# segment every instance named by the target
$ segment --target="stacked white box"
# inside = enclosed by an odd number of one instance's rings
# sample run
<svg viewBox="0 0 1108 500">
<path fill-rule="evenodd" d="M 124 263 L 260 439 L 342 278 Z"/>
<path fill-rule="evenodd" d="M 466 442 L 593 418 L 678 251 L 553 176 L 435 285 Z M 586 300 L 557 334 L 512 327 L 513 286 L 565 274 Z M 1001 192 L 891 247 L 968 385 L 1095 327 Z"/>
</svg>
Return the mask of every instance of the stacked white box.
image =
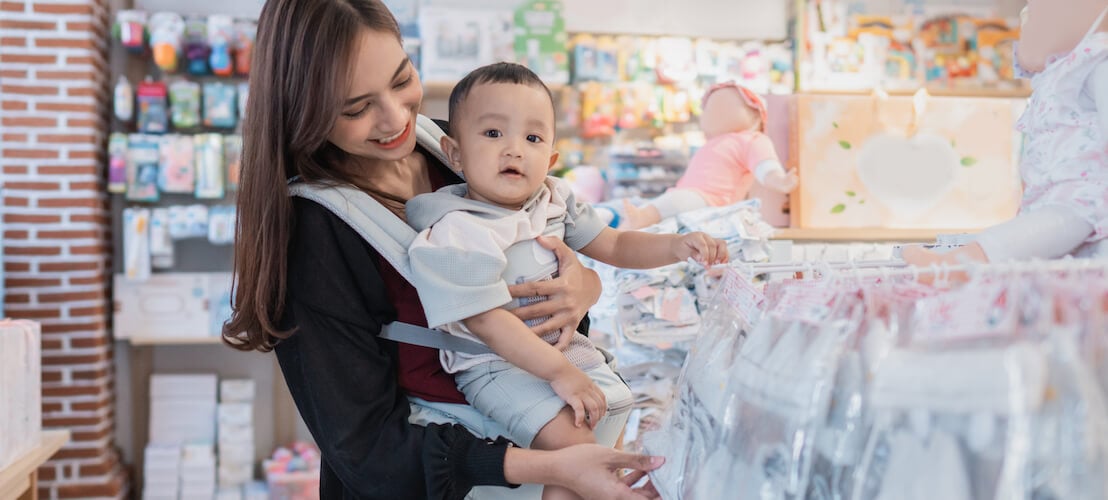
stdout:
<svg viewBox="0 0 1108 500">
<path fill-rule="evenodd" d="M 0 470 L 39 444 L 41 437 L 41 327 L 37 322 L 22 320 L 0 320 Z"/>
<path fill-rule="evenodd" d="M 243 486 L 243 500 L 268 500 L 269 496 L 269 492 L 266 482 L 258 480 L 254 480 Z"/>
<path fill-rule="evenodd" d="M 254 384 L 253 380 L 222 380 L 220 386 L 220 404 L 218 410 L 219 466 L 218 474 L 219 486 L 225 488 L 244 485 L 253 479 L 254 457 L 254 439 L 253 412 Z"/>
<path fill-rule="evenodd" d="M 179 487 L 180 465 L 182 449 L 177 445 L 167 445 L 151 444 L 146 447 L 144 454 L 145 458 L 143 470 L 143 488 L 142 499 L 147 500 L 177 500 L 180 491 Z"/>
<path fill-rule="evenodd" d="M 217 406 L 217 376 L 213 374 L 199 374 L 179 375 L 155 374 L 150 377 L 150 417 L 149 444 L 144 472 L 164 474 L 161 481 L 154 484 L 165 485 L 163 489 L 151 489 L 150 477 L 146 475 L 143 495 L 145 500 L 158 500 L 165 498 L 188 500 L 198 499 L 211 500 L 215 495 L 216 458 L 214 453 Z M 151 468 L 151 452 L 155 452 L 156 459 L 167 465 Z M 172 496 L 162 496 L 171 481 L 176 489 Z M 176 457 L 176 464 L 171 469 L 170 449 Z M 172 481 L 168 478 L 172 471 L 177 471 Z"/>
<path fill-rule="evenodd" d="M 216 457 L 212 444 L 190 444 L 183 448 L 181 467 L 181 487 L 180 496 L 181 500 L 210 500 L 215 496 L 216 488 Z"/>
<path fill-rule="evenodd" d="M 160 444 L 206 444 L 210 445 L 215 444 L 217 375 L 211 374 L 180 375 L 155 374 L 151 376 L 150 392 L 151 396 L 150 427 L 149 442 Z"/>
</svg>

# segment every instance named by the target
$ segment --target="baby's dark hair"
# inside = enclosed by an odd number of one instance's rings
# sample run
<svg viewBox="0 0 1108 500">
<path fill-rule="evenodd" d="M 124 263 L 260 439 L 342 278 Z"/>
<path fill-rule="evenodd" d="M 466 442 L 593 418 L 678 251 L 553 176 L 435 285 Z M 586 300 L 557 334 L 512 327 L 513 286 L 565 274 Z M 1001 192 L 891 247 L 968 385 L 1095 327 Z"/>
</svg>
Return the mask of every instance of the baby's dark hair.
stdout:
<svg viewBox="0 0 1108 500">
<path fill-rule="evenodd" d="M 552 111 L 554 109 L 553 98 L 550 90 L 536 74 L 525 66 L 519 64 L 507 62 L 499 62 L 477 68 L 468 74 L 458 82 L 451 92 L 449 99 L 448 119 L 452 121 L 457 117 L 456 112 L 474 86 L 481 84 L 509 83 L 525 85 L 543 89 L 550 98 Z"/>
</svg>

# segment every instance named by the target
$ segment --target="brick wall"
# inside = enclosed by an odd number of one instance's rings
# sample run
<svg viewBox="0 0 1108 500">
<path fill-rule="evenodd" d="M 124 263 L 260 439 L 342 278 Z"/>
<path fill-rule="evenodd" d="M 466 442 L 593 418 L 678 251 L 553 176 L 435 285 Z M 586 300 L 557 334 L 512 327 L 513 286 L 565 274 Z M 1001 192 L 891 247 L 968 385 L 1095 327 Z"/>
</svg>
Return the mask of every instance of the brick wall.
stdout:
<svg viewBox="0 0 1108 500">
<path fill-rule="evenodd" d="M 43 415 L 45 428 L 69 428 L 73 434 L 71 442 L 40 470 L 40 494 L 45 498 L 121 498 L 127 494 L 127 481 L 112 440 L 114 420 L 112 405 L 114 391 L 109 322 L 110 247 L 108 202 L 104 186 L 105 146 L 109 103 L 108 66 L 109 16 L 107 0 L 0 0 L 0 182 L 3 186 L 4 306 L 7 316 L 37 320 L 43 324 Z"/>
</svg>

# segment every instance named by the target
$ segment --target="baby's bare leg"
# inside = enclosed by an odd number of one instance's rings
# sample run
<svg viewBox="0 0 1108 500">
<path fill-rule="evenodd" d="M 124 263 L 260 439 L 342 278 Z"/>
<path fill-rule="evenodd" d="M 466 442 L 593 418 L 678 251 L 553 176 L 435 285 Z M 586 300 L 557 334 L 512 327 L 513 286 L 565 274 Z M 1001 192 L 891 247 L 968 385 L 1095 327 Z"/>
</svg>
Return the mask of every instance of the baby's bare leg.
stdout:
<svg viewBox="0 0 1108 500">
<path fill-rule="evenodd" d="M 573 410 L 568 406 L 562 408 L 558 415 L 544 426 L 535 437 L 532 443 L 532 448 L 543 450 L 555 450 L 578 444 L 595 443 L 595 436 L 592 430 L 586 426 L 578 427 L 574 426 Z M 548 500 L 576 499 L 580 498 L 570 490 L 562 487 L 549 485 L 544 487 L 542 498 Z"/>
</svg>

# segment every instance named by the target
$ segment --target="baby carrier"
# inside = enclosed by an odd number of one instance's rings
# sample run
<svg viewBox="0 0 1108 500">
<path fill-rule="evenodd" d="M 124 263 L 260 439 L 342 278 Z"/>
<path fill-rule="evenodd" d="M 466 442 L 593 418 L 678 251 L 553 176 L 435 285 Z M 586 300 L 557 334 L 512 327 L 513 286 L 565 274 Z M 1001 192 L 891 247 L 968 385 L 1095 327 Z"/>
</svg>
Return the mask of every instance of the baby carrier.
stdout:
<svg viewBox="0 0 1108 500">
<path fill-rule="evenodd" d="M 289 186 L 290 195 L 309 199 L 326 208 L 347 223 L 406 279 L 411 281 L 411 269 L 408 259 L 408 248 L 418 233 L 376 200 L 362 191 L 345 185 L 319 185 L 294 181 Z M 499 437 L 500 426 L 468 405 L 429 402 L 416 398 L 409 398 L 412 412 L 409 419 L 412 423 L 422 425 L 433 423 L 460 423 L 476 435 L 491 438 Z M 478 354 L 491 352 L 487 346 L 424 327 L 398 322 L 383 325 L 379 336 L 390 340 L 439 349 Z M 607 446 L 614 446 L 628 418 L 632 406 L 609 401 L 609 411 L 595 429 L 597 443 Z M 446 165 L 450 165 L 441 149 L 440 141 L 445 132 L 432 120 L 419 114 L 416 124 L 417 142 Z M 524 499 L 541 497 L 541 486 L 527 485 L 518 489 L 494 487 L 479 487 L 474 489 L 468 498 L 483 500 L 501 498 Z M 602 351 L 610 365 L 614 361 L 611 355 Z"/>
</svg>

